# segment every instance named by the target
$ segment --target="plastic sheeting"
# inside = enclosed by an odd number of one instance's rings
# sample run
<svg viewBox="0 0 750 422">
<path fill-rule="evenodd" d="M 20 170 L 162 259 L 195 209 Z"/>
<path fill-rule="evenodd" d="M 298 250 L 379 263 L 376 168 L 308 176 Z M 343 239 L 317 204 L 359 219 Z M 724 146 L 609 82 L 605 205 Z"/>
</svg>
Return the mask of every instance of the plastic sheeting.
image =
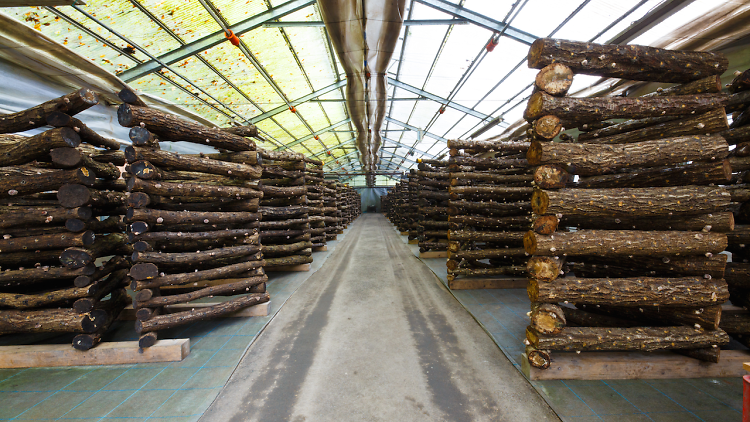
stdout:
<svg viewBox="0 0 750 422">
<path fill-rule="evenodd" d="M 361 200 L 362 212 L 367 212 L 369 206 L 375 206 L 376 212 L 381 212 L 381 203 L 380 198 L 388 193 L 388 189 L 380 187 L 378 188 L 358 188 L 354 189 L 361 195 Z"/>
<path fill-rule="evenodd" d="M 347 90 L 346 101 L 352 121 L 357 131 L 357 146 L 363 166 L 366 170 L 374 170 L 378 157 L 377 153 L 382 143 L 380 131 L 385 116 L 387 93 L 386 71 L 400 34 L 405 8 L 405 0 L 319 0 L 318 4 L 331 40 L 341 63 L 347 75 Z"/>
<path fill-rule="evenodd" d="M 69 93 L 78 88 L 56 78 L 51 78 L 45 73 L 39 74 L 19 65 L 0 58 L 0 114 L 17 112 Z M 100 96 L 100 103 L 80 113 L 76 116 L 92 129 L 103 136 L 115 139 L 125 145 L 130 145 L 128 133 L 130 129 L 120 126 L 117 117 L 118 104 L 111 104 L 106 101 L 106 96 Z M 215 152 L 214 148 L 183 142 L 162 142 L 162 149 L 186 153 Z M 47 130 L 51 127 L 46 126 L 21 133 L 30 136 Z M 102 92 L 93 87 L 95 92 Z"/>
</svg>

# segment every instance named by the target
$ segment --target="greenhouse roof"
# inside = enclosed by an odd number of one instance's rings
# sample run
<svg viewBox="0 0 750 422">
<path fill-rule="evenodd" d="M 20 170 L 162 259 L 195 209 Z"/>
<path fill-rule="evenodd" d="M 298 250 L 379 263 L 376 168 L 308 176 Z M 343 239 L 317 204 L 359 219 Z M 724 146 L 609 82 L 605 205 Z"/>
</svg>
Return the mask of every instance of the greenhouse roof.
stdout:
<svg viewBox="0 0 750 422">
<path fill-rule="evenodd" d="M 333 50 L 315 0 L 86 0 L 86 5 L 3 8 L 3 12 L 36 29 L 122 79 L 142 94 L 176 104 L 219 126 L 255 124 L 265 140 L 259 144 L 268 149 L 289 149 L 323 159 L 328 171 L 352 172 L 360 169 L 354 131 L 344 100 L 346 77 Z M 748 2 L 704 0 L 513 0 L 407 0 L 405 22 L 388 69 L 388 99 L 378 171 L 397 174 L 415 166 L 418 158 L 444 157 L 447 138 L 495 137 L 520 118 L 537 70 L 528 69 L 525 62 L 530 43 L 539 36 L 599 42 L 630 43 L 674 48 L 695 34 L 675 35 L 698 19 L 732 8 L 746 12 Z M 597 78 L 577 76 L 571 93 L 603 84 Z M 227 28 L 239 37 L 237 47 L 224 35 Z"/>
</svg>

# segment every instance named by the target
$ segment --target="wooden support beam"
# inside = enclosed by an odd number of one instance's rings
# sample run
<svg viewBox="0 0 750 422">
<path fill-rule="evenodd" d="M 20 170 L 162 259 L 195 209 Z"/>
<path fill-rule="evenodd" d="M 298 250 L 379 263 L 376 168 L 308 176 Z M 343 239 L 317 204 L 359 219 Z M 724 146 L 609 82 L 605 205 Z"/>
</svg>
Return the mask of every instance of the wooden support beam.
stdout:
<svg viewBox="0 0 750 422">
<path fill-rule="evenodd" d="M 161 340 L 148 349 L 139 349 L 137 341 L 119 342 L 105 342 L 92 349 L 85 351 L 76 350 L 68 344 L 18 345 L 0 347 L 0 368 L 68 367 L 73 366 L 102 365 L 110 365 L 181 361 L 190 353 L 190 339 Z"/>
<path fill-rule="evenodd" d="M 711 363 L 665 351 L 647 353 L 643 352 L 583 352 L 579 354 L 572 352 L 553 352 L 552 361 L 548 369 L 540 369 L 532 367 L 525 355 L 521 358 L 522 370 L 529 380 L 553 380 L 566 379 L 589 380 L 620 379 L 661 379 L 738 377 L 746 375 L 745 362 L 750 361 L 750 352 L 735 350 L 722 350 L 719 363 Z"/>
</svg>

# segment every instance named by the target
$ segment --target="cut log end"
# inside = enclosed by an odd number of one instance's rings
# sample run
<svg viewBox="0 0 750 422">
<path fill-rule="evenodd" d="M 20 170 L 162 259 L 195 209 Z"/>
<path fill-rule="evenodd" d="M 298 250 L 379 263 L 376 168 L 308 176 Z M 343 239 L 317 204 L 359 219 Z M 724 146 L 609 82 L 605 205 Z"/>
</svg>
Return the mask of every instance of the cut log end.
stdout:
<svg viewBox="0 0 750 422">
<path fill-rule="evenodd" d="M 548 116 L 543 116 L 536 120 L 533 125 L 536 135 L 545 139 L 551 140 L 561 132 L 562 128 L 562 124 L 561 120 L 557 117 L 553 115 L 546 115 Z"/>
<path fill-rule="evenodd" d="M 525 252 L 531 255 L 535 253 L 537 247 L 537 243 L 535 233 L 532 231 L 528 231 L 524 236 L 523 240 L 524 248 Z"/>
<path fill-rule="evenodd" d="M 548 209 L 549 205 L 549 197 L 545 191 L 541 190 L 535 190 L 532 196 L 531 200 L 532 210 L 535 214 L 540 215 L 545 215 Z"/>
<path fill-rule="evenodd" d="M 540 216 L 533 222 L 532 229 L 536 233 L 548 235 L 553 233 L 556 231 L 559 224 L 559 220 L 556 216 L 550 215 L 545 216 Z"/>
</svg>

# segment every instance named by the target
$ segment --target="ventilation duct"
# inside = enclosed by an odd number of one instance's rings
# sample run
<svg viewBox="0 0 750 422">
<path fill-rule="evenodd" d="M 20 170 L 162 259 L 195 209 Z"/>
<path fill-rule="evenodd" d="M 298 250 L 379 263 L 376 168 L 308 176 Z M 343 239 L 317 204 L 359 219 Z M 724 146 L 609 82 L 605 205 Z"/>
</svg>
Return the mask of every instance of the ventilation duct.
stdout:
<svg viewBox="0 0 750 422">
<path fill-rule="evenodd" d="M 375 170 L 378 159 L 378 151 L 382 143 L 380 131 L 385 115 L 387 93 L 386 70 L 393 53 L 402 26 L 406 0 L 318 0 L 320 11 L 335 50 L 347 76 L 346 101 L 350 116 L 357 132 L 357 147 L 360 153 L 360 159 L 365 170 Z"/>
</svg>

